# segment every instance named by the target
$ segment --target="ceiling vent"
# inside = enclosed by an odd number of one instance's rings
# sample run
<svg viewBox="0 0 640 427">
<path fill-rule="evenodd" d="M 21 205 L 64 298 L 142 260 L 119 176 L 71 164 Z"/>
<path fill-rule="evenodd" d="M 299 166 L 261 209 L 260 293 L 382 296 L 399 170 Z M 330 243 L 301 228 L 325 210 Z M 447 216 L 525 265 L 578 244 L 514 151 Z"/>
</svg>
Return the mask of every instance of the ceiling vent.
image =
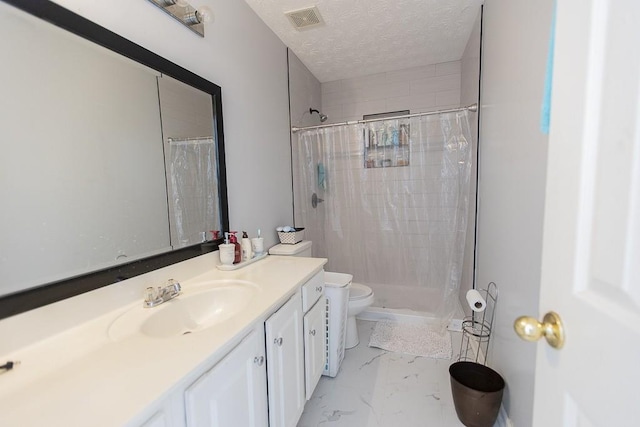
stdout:
<svg viewBox="0 0 640 427">
<path fill-rule="evenodd" d="M 302 30 L 325 24 L 316 6 L 308 8 L 286 12 L 284 13 L 289 19 L 294 28 L 298 30 Z"/>
</svg>

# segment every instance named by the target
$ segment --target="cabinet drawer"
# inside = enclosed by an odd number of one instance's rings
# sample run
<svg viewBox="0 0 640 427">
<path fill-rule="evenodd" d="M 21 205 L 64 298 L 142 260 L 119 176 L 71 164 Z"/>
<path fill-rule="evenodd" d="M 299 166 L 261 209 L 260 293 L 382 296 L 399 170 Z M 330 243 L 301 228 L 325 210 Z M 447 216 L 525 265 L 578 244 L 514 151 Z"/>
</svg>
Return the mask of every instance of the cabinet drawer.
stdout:
<svg viewBox="0 0 640 427">
<path fill-rule="evenodd" d="M 303 312 L 306 313 L 311 308 L 324 292 L 324 270 L 321 270 L 302 286 L 302 304 Z"/>
</svg>

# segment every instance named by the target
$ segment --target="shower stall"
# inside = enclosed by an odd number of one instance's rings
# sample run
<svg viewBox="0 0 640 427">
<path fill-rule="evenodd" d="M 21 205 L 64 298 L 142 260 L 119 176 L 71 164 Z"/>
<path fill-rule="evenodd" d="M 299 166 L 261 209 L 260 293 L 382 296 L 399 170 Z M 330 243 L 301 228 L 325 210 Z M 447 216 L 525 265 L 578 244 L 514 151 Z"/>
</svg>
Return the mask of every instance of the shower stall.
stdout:
<svg viewBox="0 0 640 427">
<path fill-rule="evenodd" d="M 468 211 L 470 207 L 471 143 L 470 117 L 472 108 L 468 107 L 440 112 L 417 114 L 381 120 L 371 120 L 293 129 L 293 163 L 295 222 L 297 227 L 305 227 L 307 240 L 313 240 L 313 256 L 328 258 L 327 270 L 353 274 L 354 280 L 371 287 L 375 294 L 374 307 L 404 311 L 441 319 L 444 325 L 452 318 L 457 308 L 467 230 Z"/>
</svg>

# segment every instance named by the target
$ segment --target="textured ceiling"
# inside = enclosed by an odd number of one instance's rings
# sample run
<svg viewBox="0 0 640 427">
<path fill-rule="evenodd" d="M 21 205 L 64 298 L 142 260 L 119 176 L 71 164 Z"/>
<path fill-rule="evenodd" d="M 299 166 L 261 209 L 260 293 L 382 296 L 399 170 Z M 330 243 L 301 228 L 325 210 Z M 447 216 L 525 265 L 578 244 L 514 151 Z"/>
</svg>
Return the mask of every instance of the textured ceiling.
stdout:
<svg viewBox="0 0 640 427">
<path fill-rule="evenodd" d="M 461 58 L 476 17 L 483 0 L 245 0 L 258 15 L 302 61 L 320 81 L 324 82 L 425 65 L 456 60 Z M 308 7 L 316 5 L 326 24 L 300 31 L 293 28 L 284 12 Z"/>
</svg>

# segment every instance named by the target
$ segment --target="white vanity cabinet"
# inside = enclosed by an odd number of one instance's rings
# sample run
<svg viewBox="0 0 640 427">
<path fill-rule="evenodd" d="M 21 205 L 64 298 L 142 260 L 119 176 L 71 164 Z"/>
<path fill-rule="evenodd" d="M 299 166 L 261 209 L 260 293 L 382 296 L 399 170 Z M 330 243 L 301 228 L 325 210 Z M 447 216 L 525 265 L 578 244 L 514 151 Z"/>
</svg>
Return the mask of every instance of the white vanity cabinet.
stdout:
<svg viewBox="0 0 640 427">
<path fill-rule="evenodd" d="M 253 331 L 236 347 L 209 371 L 202 375 L 197 381 L 187 388 L 184 394 L 187 427 L 233 426 L 254 427 L 268 427 L 266 368 L 264 337 L 261 326 Z"/>
<path fill-rule="evenodd" d="M 322 374 L 326 359 L 326 300 L 324 296 L 324 272 L 320 271 L 307 281 L 278 309 L 257 325 L 243 340 L 218 362 L 194 380 L 187 382 L 180 392 L 174 394 L 155 410 L 142 427 L 208 427 L 212 426 L 231 427 L 295 427 Z M 176 416 L 177 412 L 183 414 L 178 423 Z M 182 399 L 176 407 L 175 397 Z"/>
<path fill-rule="evenodd" d="M 221 271 L 211 265 L 219 264 L 218 253 L 212 252 L 168 267 L 157 272 L 145 274 L 0 321 L 0 334 L 5 352 L 26 366 L 2 376 L 0 391 L 0 426 L 44 425 L 109 427 L 113 426 L 132 427 L 296 427 L 306 402 L 304 312 L 306 316 L 308 357 L 317 350 L 308 337 L 318 336 L 320 315 L 313 308 L 321 302 L 323 278 L 321 271 L 326 259 L 270 256 L 236 271 Z M 182 283 L 183 295 L 157 308 L 141 310 L 143 290 L 150 284 L 159 282 L 159 278 L 179 277 Z M 44 332 L 37 321 L 49 314 L 52 320 Z M 214 318 L 218 311 L 230 309 L 231 317 Z M 86 389 L 101 391 L 92 399 L 86 400 Z M 117 328 L 124 321 L 127 334 L 120 336 Z M 192 334 L 177 333 L 189 324 Z M 43 359 L 42 354 L 52 355 L 56 363 Z M 64 381 L 51 381 L 59 376 L 64 371 Z M 303 308 L 303 289 L 308 305 Z M 212 303 L 211 294 L 220 298 Z"/>
<path fill-rule="evenodd" d="M 265 324 L 269 412 L 269 427 L 295 427 L 302 413 L 306 401 L 305 396 L 302 311 L 301 294 L 298 290 L 281 308 L 268 318 Z"/>
<path fill-rule="evenodd" d="M 186 389 L 184 396 L 187 427 L 213 426 L 272 427 L 295 427 L 302 413 L 305 403 L 311 396 L 323 371 L 325 360 L 325 301 L 319 281 L 324 280 L 321 272 L 311 279 L 282 306 L 264 322 L 264 331 L 259 327 L 251 333 L 223 359 Z M 303 293 L 303 289 L 313 289 L 315 293 Z M 303 307 L 308 307 L 305 315 Z"/>
</svg>

